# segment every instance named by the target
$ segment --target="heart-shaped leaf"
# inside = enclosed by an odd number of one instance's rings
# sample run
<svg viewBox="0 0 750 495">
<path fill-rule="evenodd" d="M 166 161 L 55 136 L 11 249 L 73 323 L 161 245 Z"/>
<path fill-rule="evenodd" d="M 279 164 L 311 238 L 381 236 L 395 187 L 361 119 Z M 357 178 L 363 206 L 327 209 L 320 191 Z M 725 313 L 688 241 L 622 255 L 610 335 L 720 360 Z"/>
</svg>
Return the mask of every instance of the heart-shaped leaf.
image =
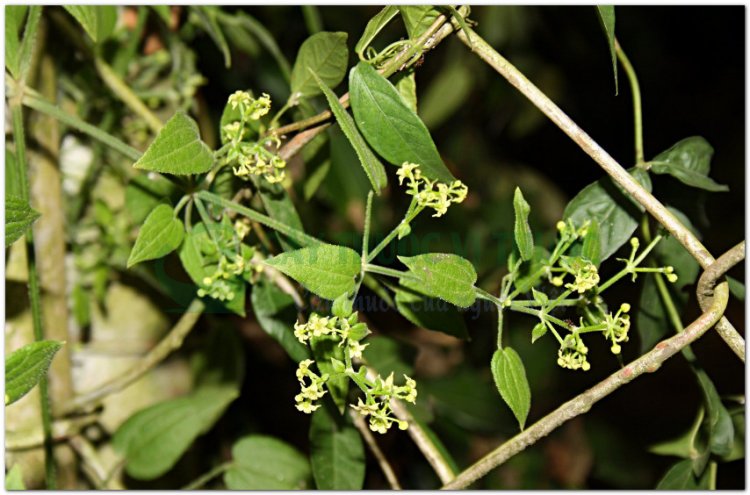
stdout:
<svg viewBox="0 0 750 495">
<path fill-rule="evenodd" d="M 164 126 L 143 155 L 134 165 L 135 168 L 175 175 L 185 175 L 205 173 L 210 170 L 213 163 L 213 154 L 208 146 L 201 140 L 197 123 L 181 110 L 175 114 Z"/>
<path fill-rule="evenodd" d="M 176 218 L 172 207 L 166 204 L 159 204 L 147 217 L 140 231 L 127 262 L 128 268 L 139 262 L 163 257 L 179 247 L 184 237 L 184 229 L 183 222 Z"/>
</svg>

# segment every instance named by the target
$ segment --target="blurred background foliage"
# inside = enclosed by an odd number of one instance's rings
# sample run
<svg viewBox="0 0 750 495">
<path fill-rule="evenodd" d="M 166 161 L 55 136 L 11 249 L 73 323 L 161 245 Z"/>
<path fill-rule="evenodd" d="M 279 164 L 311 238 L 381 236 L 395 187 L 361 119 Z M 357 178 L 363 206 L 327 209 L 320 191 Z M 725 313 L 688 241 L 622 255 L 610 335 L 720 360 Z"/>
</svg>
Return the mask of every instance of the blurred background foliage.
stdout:
<svg viewBox="0 0 750 495">
<path fill-rule="evenodd" d="M 512 191 L 519 185 L 531 206 L 531 224 L 537 239 L 552 242 L 566 202 L 585 186 L 605 173 L 523 97 L 451 37 L 425 56 L 416 76 L 418 108 L 450 170 L 471 190 L 467 201 L 439 221 L 425 217 L 412 226 L 414 235 L 398 245 L 398 253 L 453 252 L 471 259 L 479 274 L 479 286 L 497 290 L 512 243 Z M 712 175 L 717 182 L 731 185 L 728 193 L 709 194 L 654 176 L 654 192 L 662 201 L 686 212 L 710 251 L 717 256 L 744 237 L 745 177 L 745 13 L 742 7 L 623 7 L 617 7 L 617 36 L 640 76 L 647 160 L 686 136 L 701 135 L 715 148 Z M 118 374 L 102 356 L 130 342 L 133 351 L 150 347 L 176 317 L 184 300 L 177 296 L 174 280 L 188 281 L 174 262 L 156 263 L 154 270 L 124 268 L 137 228 L 156 202 L 132 176 L 127 160 L 81 136 L 67 135 L 62 143 L 67 243 L 76 267 L 72 291 L 79 390 L 89 388 L 83 370 Z M 136 39 L 134 8 L 125 8 L 117 36 L 106 44 L 104 55 L 137 94 L 165 120 L 180 107 L 196 114 L 204 140 L 214 146 L 226 97 L 238 89 L 269 93 L 278 109 L 290 94 L 282 70 L 261 35 L 241 18 L 253 18 L 271 34 L 288 62 L 318 23 L 325 31 L 347 31 L 350 50 L 379 6 L 318 7 L 308 19 L 300 6 L 222 8 L 229 21 L 221 22 L 231 54 L 230 68 L 210 32 L 184 6 L 172 10 L 180 26 L 171 30 L 157 14 L 149 15 Z M 655 375 L 641 377 L 500 467 L 475 485 L 475 489 L 652 488 L 676 458 L 648 453 L 648 446 L 676 437 L 690 426 L 700 403 L 700 390 L 681 355 L 673 358 Z M 476 6 L 471 14 L 478 32 L 531 79 L 624 166 L 634 162 L 631 98 L 626 78 L 620 73 L 620 95 L 615 95 L 609 55 L 594 7 Z M 375 335 L 372 347 L 388 358 L 396 350 L 402 367 L 412 370 L 420 388 L 416 415 L 429 422 L 462 469 L 515 434 L 517 425 L 495 390 L 488 367 L 495 340 L 495 311 L 462 314 L 470 341 L 415 327 L 394 310 L 366 312 Z M 240 329 L 246 370 L 242 393 L 210 433 L 200 437 L 170 473 L 150 483 L 127 478 L 127 488 L 172 488 L 183 485 L 225 456 L 238 436 L 255 432 L 276 436 L 307 452 L 309 419 L 292 407 L 297 389 L 293 363 L 250 314 L 246 319 L 228 315 L 207 315 L 181 351 L 144 388 L 118 400 L 121 404 L 140 396 L 131 410 L 183 393 L 190 380 L 185 357 L 202 348 L 212 326 Z M 291 193 L 307 231 L 330 241 L 358 247 L 368 183 L 345 137 L 334 127 L 287 165 L 294 182 Z M 71 33 L 71 21 L 61 9 L 51 8 L 46 13 L 46 50 L 55 62 L 61 106 L 143 150 L 150 140 L 147 126 L 112 97 Z M 558 368 L 552 338 L 530 345 L 531 318 L 514 315 L 507 324 L 506 337 L 524 359 L 533 395 L 528 425 L 619 368 L 618 361 L 603 349 L 592 348 L 592 368 L 587 374 Z M 406 433 L 395 431 L 378 438 L 404 487 L 437 488 L 440 483 Z M 744 393 L 744 367 L 712 332 L 693 346 L 722 396 Z M 396 175 L 389 172 L 391 187 L 375 202 L 373 236 L 384 236 L 408 205 L 408 198 L 393 186 Z M 744 487 L 744 460 L 719 465 L 718 488 Z M 387 484 L 369 452 L 365 489 L 386 489 Z M 611 299 L 638 302 L 641 279 L 635 284 L 619 284 Z M 402 24 L 393 21 L 374 43 L 379 48 L 404 36 Z M 727 314 L 744 334 L 743 306 L 733 299 Z M 321 96 L 293 114 L 295 119 L 327 108 Z M 686 323 L 699 314 L 693 286 L 686 287 L 691 294 L 683 319 Z M 625 362 L 641 354 L 635 334 L 623 348 Z M 378 257 L 381 265 L 393 263 L 396 253 L 387 249 Z M 7 299 L 10 318 L 24 298 Z M 111 418 L 110 434 L 128 414 Z M 743 267 L 730 273 L 744 281 Z M 16 287 L 10 266 L 8 288 Z"/>
</svg>

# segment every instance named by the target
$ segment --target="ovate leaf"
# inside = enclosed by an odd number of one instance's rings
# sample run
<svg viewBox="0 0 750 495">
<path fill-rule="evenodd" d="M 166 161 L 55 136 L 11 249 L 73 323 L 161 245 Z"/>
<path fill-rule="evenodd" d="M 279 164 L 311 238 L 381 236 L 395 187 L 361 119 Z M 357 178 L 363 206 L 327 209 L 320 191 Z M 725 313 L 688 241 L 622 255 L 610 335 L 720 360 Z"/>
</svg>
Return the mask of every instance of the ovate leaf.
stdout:
<svg viewBox="0 0 750 495">
<path fill-rule="evenodd" d="M 607 39 L 614 75 L 616 94 L 618 93 L 618 85 L 617 62 L 615 47 L 615 5 L 602 5 L 597 7 L 598 16 Z"/>
<path fill-rule="evenodd" d="M 398 256 L 399 260 L 409 268 L 409 277 L 401 278 L 401 285 L 426 295 L 439 298 L 460 307 L 467 307 L 474 303 L 476 296 L 474 290 L 474 284 L 477 279 L 477 274 L 472 264 L 468 260 L 453 254 L 432 253 L 410 257 Z"/>
<path fill-rule="evenodd" d="M 138 412 L 121 425 L 113 439 L 114 448 L 124 455 L 127 461 L 126 470 L 129 475 L 137 479 L 146 480 L 157 478 L 171 469 L 196 438 L 210 429 L 228 406 L 238 395 L 237 388 L 226 386 L 202 387 L 188 396 L 162 402 Z"/>
<path fill-rule="evenodd" d="M 510 347 L 496 350 L 492 358 L 491 367 L 496 386 L 502 398 L 510 408 L 519 423 L 519 427 L 523 430 L 530 407 L 531 394 L 524 367 L 519 355 Z"/>
<path fill-rule="evenodd" d="M 361 165 L 372 185 L 374 191 L 379 195 L 381 189 L 387 185 L 387 180 L 385 168 L 370 149 L 364 139 L 358 131 L 353 119 L 347 112 L 336 96 L 323 82 L 316 74 L 312 74 L 326 98 L 332 111 L 344 134 L 350 142 L 358 157 Z"/>
<path fill-rule="evenodd" d="M 356 277 L 360 274 L 362 262 L 359 253 L 347 247 L 325 244 L 321 245 L 309 247 L 280 254 L 272 258 L 267 259 L 265 263 L 279 270 L 297 281 L 310 291 L 326 299 L 333 300 L 339 296 L 354 290 L 356 283 Z"/>
<path fill-rule="evenodd" d="M 205 173 L 210 169 L 213 163 L 213 154 L 208 146 L 201 140 L 197 123 L 181 110 L 173 116 L 164 126 L 143 155 L 133 166 L 136 168 L 175 175 L 185 175 Z"/>
<path fill-rule="evenodd" d="M 276 285 L 262 279 L 254 284 L 251 295 L 251 302 L 257 319 L 262 329 L 277 341 L 294 361 L 299 362 L 309 357 L 309 352 L 306 346 L 299 342 L 293 333 L 293 323 L 297 317 L 297 313 L 293 299 L 287 294 L 280 290 Z"/>
<path fill-rule="evenodd" d="M 107 39 L 113 33 L 117 20 L 117 7 L 112 5 L 64 5 L 64 7 L 81 25 L 94 42 L 99 43 Z"/>
<path fill-rule="evenodd" d="M 400 167 L 405 162 L 420 163 L 422 173 L 427 177 L 449 183 L 455 179 L 445 166 L 425 125 L 403 99 L 396 88 L 370 65 L 362 61 L 350 71 L 350 99 L 357 126 L 373 149 L 389 162 Z"/>
<path fill-rule="evenodd" d="M 543 322 L 539 322 L 533 327 L 531 336 L 531 340 L 532 344 L 547 333 L 547 326 Z"/>
<path fill-rule="evenodd" d="M 223 55 L 226 69 L 231 66 L 231 52 L 223 32 L 217 20 L 218 7 L 214 6 L 194 6 L 190 9 L 195 13 L 203 28 L 209 35 L 217 46 L 221 51 Z"/>
<path fill-rule="evenodd" d="M 348 415 L 340 416 L 333 414 L 325 404 L 313 413 L 310 428 L 310 448 L 312 469 L 317 488 L 321 490 L 362 490 L 365 474 L 365 455 L 363 443 L 359 433 L 356 428 L 352 425 Z"/>
<path fill-rule="evenodd" d="M 709 447 L 712 453 L 721 456 L 729 454 L 732 450 L 734 439 L 734 429 L 732 419 L 724 405 L 722 403 L 715 386 L 704 370 L 697 368 L 694 370 L 703 393 L 706 406 L 706 418 L 708 423 L 709 433 Z"/>
<path fill-rule="evenodd" d="M 435 21 L 440 14 L 436 8 L 430 5 L 410 5 L 399 7 L 409 38 L 413 39 L 417 38 L 427 30 Z"/>
<path fill-rule="evenodd" d="M 355 46 L 355 51 L 361 60 L 364 58 L 364 52 L 378 34 L 395 16 L 398 12 L 398 7 L 391 5 L 387 5 L 377 14 L 369 20 L 361 37 Z"/>
<path fill-rule="evenodd" d="M 689 458 L 677 462 L 670 468 L 656 486 L 657 490 L 697 490 L 698 486 L 697 481 L 693 473 L 692 466 L 692 462 Z"/>
<path fill-rule="evenodd" d="M 521 257 L 525 262 L 532 258 L 534 251 L 534 244 L 532 232 L 528 222 L 528 217 L 530 210 L 529 204 L 526 201 L 519 187 L 515 189 L 513 204 L 515 214 L 514 231 L 515 241 L 520 253 Z"/>
<path fill-rule="evenodd" d="M 416 83 L 415 72 L 413 70 L 406 72 L 402 72 L 395 76 L 394 81 L 394 85 L 404 101 L 410 109 L 416 114 L 418 110 L 417 105 Z"/>
<path fill-rule="evenodd" d="M 170 206 L 165 204 L 159 204 L 147 217 L 139 233 L 127 263 L 127 268 L 142 261 L 161 258 L 179 247 L 184 237 L 184 226 L 182 221 L 175 217 L 174 209 Z"/>
<path fill-rule="evenodd" d="M 600 258 L 603 262 L 628 241 L 638 224 L 643 207 L 637 204 L 619 187 L 607 176 L 587 186 L 576 195 L 567 205 L 564 212 L 564 218 L 573 220 L 576 226 L 581 226 L 588 220 L 596 220 L 599 225 L 600 251 Z M 646 190 L 651 191 L 651 182 L 647 172 L 640 169 L 632 168 L 629 172 Z"/>
<path fill-rule="evenodd" d="M 40 217 L 40 214 L 29 206 L 28 202 L 16 196 L 6 195 L 5 204 L 5 246 L 8 247 L 22 236 L 33 222 Z"/>
<path fill-rule="evenodd" d="M 348 35 L 344 32 L 320 32 L 311 36 L 301 45 L 291 73 L 291 87 L 292 99 L 305 98 L 319 94 L 321 91 L 312 74 L 316 74 L 326 86 L 335 88 L 345 77 L 348 58 L 348 51 L 346 43 Z"/>
<path fill-rule="evenodd" d="M 308 459 L 287 443 L 272 437 L 263 435 L 251 435 L 238 440 L 232 448 L 233 465 L 224 473 L 224 482 L 229 490 L 300 490 L 309 488 L 310 466 Z"/>
<path fill-rule="evenodd" d="M 600 256 L 601 245 L 599 231 L 599 222 L 594 218 L 590 223 L 584 238 L 581 254 L 581 256 L 591 261 L 594 265 L 598 267 L 601 261 Z"/>
<path fill-rule="evenodd" d="M 694 187 L 714 192 L 730 190 L 726 185 L 721 185 L 713 181 L 708 175 L 710 171 L 713 148 L 703 137 L 693 136 L 680 141 L 650 161 L 651 169 L 655 174 L 669 174 L 685 184 Z"/>
<path fill-rule="evenodd" d="M 53 358 L 64 343 L 53 341 L 39 341 L 27 345 L 11 353 L 5 360 L 5 402 L 6 406 L 15 402 L 28 393 L 45 376 Z"/>
</svg>

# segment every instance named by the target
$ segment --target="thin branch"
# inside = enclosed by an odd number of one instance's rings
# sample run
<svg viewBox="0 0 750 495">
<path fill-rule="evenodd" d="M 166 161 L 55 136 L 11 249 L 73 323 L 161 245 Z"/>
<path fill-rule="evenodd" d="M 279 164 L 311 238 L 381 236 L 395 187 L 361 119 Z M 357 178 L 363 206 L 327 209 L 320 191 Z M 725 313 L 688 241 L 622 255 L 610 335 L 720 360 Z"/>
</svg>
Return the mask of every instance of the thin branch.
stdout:
<svg viewBox="0 0 750 495">
<path fill-rule="evenodd" d="M 509 440 L 485 456 L 463 472 L 452 481 L 444 485 L 442 489 L 460 489 L 468 486 L 510 458 L 536 442 L 570 419 L 587 412 L 597 402 L 640 375 L 657 371 L 666 360 L 700 337 L 720 319 L 727 306 L 729 297 L 728 284 L 724 281 L 715 288 L 708 309 L 682 332 L 657 344 L 654 349 L 629 364 L 588 390 L 562 405 L 530 427 Z M 711 267 L 705 271 L 698 286 L 709 287 L 716 283 L 715 279 L 739 261 L 733 252 L 731 256 L 723 256 Z"/>
<path fill-rule="evenodd" d="M 394 472 L 390 464 L 378 445 L 363 417 L 355 411 L 350 409 L 349 413 L 353 421 L 355 426 L 359 431 L 371 451 L 376 459 L 391 488 L 395 490 L 400 490 L 402 489 Z"/>
<path fill-rule="evenodd" d="M 44 440 L 43 431 L 39 428 L 19 431 L 6 431 L 5 445 L 6 451 L 21 451 L 39 448 L 43 446 Z M 64 441 L 77 434 L 85 427 L 96 422 L 99 418 L 99 414 L 90 414 L 70 419 L 60 419 L 53 421 L 52 428 L 52 438 L 55 443 Z"/>
<path fill-rule="evenodd" d="M 196 298 L 191 303 L 183 315 L 177 323 L 163 339 L 145 356 L 134 366 L 125 373 L 94 390 L 77 397 L 63 408 L 63 415 L 95 405 L 105 397 L 122 390 L 137 380 L 161 362 L 176 349 L 180 348 L 184 340 L 198 321 L 205 307 L 201 300 Z"/>
<path fill-rule="evenodd" d="M 69 443 L 78 454 L 83 462 L 82 469 L 97 490 L 105 490 L 109 489 L 116 490 L 122 490 L 125 488 L 118 480 L 108 479 L 108 474 L 106 469 L 103 465 L 95 448 L 86 438 L 81 435 L 76 435 L 69 440 Z"/>
<path fill-rule="evenodd" d="M 615 39 L 615 48 L 617 56 L 627 75 L 629 80 L 632 96 L 634 117 L 635 151 L 636 165 L 641 166 L 645 161 L 644 154 L 643 135 L 642 112 L 641 95 L 640 88 L 636 73 L 633 67 L 617 39 Z"/>
<path fill-rule="evenodd" d="M 505 78 L 525 96 L 597 163 L 640 204 L 660 222 L 691 254 L 705 269 L 715 261 L 712 255 L 693 234 L 650 193 L 646 190 L 615 160 L 553 102 L 514 66 L 469 27 L 472 42 L 468 41 L 467 34 L 462 30 L 458 31 L 458 38 L 483 60 Z"/>
<path fill-rule="evenodd" d="M 713 293 L 713 287 L 710 282 L 717 280 L 726 273 L 725 265 L 730 267 L 744 259 L 745 245 L 745 241 L 743 241 L 726 253 L 711 267 L 716 267 L 710 274 L 708 268 L 699 281 L 697 289 L 697 294 L 699 303 L 702 310 L 705 312 L 710 304 L 710 297 Z M 745 341 L 725 316 L 722 318 L 716 326 L 716 331 L 730 348 L 744 363 L 745 361 Z M 727 258 L 724 263 L 719 264 L 725 257 Z"/>
<path fill-rule="evenodd" d="M 193 490 L 197 490 L 201 488 L 214 478 L 218 476 L 223 473 L 234 464 L 231 462 L 225 462 L 213 468 L 209 471 L 187 485 L 181 489 L 186 491 Z"/>
</svg>

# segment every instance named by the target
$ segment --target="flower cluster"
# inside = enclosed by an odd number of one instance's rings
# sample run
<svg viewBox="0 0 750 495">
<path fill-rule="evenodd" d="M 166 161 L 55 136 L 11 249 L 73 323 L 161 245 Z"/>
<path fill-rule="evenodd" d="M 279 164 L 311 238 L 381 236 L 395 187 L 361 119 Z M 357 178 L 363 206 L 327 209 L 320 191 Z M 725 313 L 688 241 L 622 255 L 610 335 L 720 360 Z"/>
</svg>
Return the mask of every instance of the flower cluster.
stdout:
<svg viewBox="0 0 750 495">
<path fill-rule="evenodd" d="M 269 112 L 271 103 L 270 96 L 264 93 L 260 98 L 255 99 L 248 92 L 238 91 L 229 97 L 228 103 L 232 110 L 238 110 L 240 119 L 226 124 L 222 127 L 222 139 L 226 144 L 220 151 L 225 154 L 223 160 L 224 164 L 231 164 L 235 175 L 247 181 L 251 176 L 261 176 L 271 183 L 277 183 L 283 181 L 286 176 L 285 172 L 286 162 L 267 148 L 274 143 L 278 148 L 278 138 L 271 137 L 258 142 L 247 142 L 243 140 L 249 135 L 247 124 L 252 121 L 256 121 Z"/>
<path fill-rule="evenodd" d="M 566 288 L 581 294 L 593 288 L 599 283 L 600 279 L 596 266 L 586 259 L 579 257 L 575 257 L 561 256 L 560 260 L 560 264 L 566 273 L 574 276 L 574 282 L 565 284 Z M 563 280 L 564 274 L 556 278 L 555 283 L 560 286 Z"/>
<path fill-rule="evenodd" d="M 573 370 L 580 369 L 587 371 L 590 369 L 590 364 L 587 360 L 588 349 L 577 332 L 566 335 L 558 352 L 558 358 L 557 363 L 559 366 Z"/>
<path fill-rule="evenodd" d="M 365 417 L 369 417 L 369 427 L 373 431 L 385 434 L 395 422 L 402 431 L 408 428 L 408 423 L 394 417 L 390 400 L 397 399 L 415 403 L 417 395 L 416 382 L 405 375 L 405 385 L 395 385 L 393 372 L 385 379 L 378 375 L 372 380 L 368 379 L 366 368 L 361 367 L 355 372 L 352 360 L 361 358 L 367 344 L 360 343 L 370 332 L 366 325 L 358 321 L 358 316 L 356 312 L 347 317 L 339 316 L 322 316 L 313 312 L 306 323 L 295 322 L 294 335 L 302 344 L 312 344 L 316 339 L 334 337 L 338 342 L 338 347 L 343 350 L 344 361 L 331 357 L 333 376 L 345 376 L 354 381 L 364 393 L 364 401 L 360 396 L 356 405 L 351 404 L 352 408 Z M 301 362 L 297 374 L 302 390 L 295 398 L 297 409 L 308 414 L 314 411 L 321 405 L 313 403 L 325 394 L 324 386 L 329 379 L 329 374 L 317 375 L 309 369 L 315 361 L 307 359 Z"/>
<path fill-rule="evenodd" d="M 441 183 L 436 180 L 431 180 L 424 176 L 422 174 L 418 164 L 404 162 L 397 172 L 400 186 L 407 180 L 407 193 L 415 198 L 419 206 L 423 208 L 428 207 L 435 210 L 433 217 L 439 217 L 446 213 L 450 205 L 454 203 L 460 203 L 466 198 L 469 188 L 457 179 L 450 184 Z"/>
<path fill-rule="evenodd" d="M 614 316 L 610 313 L 606 314 L 604 322 L 606 327 L 603 333 L 604 337 L 612 342 L 611 351 L 614 354 L 619 354 L 621 351 L 620 342 L 628 341 L 628 332 L 630 328 L 630 316 L 627 314 L 630 310 L 630 304 L 624 302 Z"/>
<path fill-rule="evenodd" d="M 309 367 L 315 362 L 309 358 L 300 362 L 297 370 L 296 375 L 301 387 L 301 392 L 295 396 L 296 408 L 304 413 L 309 414 L 318 409 L 321 405 L 313 403 L 324 396 L 326 392 L 324 386 L 329 377 L 328 373 L 320 376 L 313 372 Z"/>
<path fill-rule="evenodd" d="M 361 344 L 361 340 L 368 335 L 370 332 L 365 323 L 358 323 L 358 317 L 356 312 L 347 318 L 334 316 L 330 317 L 322 317 L 316 313 L 312 313 L 307 323 L 303 324 L 296 322 L 294 326 L 294 335 L 301 343 L 306 344 L 312 337 L 320 337 L 326 335 L 332 335 L 337 336 L 340 340 L 338 345 L 345 348 L 351 358 L 361 358 L 363 350 L 370 344 Z"/>
<path fill-rule="evenodd" d="M 394 374 L 392 373 L 384 381 L 379 375 L 374 382 L 365 381 L 365 402 L 360 397 L 356 406 L 350 406 L 364 417 L 369 417 L 369 426 L 371 430 L 382 434 L 386 433 L 395 422 L 400 429 L 405 431 L 408 427 L 408 423 L 394 417 L 391 405 L 391 399 L 396 398 L 415 404 L 417 395 L 416 382 L 408 376 L 404 375 L 406 383 L 402 386 L 394 386 Z"/>
</svg>

